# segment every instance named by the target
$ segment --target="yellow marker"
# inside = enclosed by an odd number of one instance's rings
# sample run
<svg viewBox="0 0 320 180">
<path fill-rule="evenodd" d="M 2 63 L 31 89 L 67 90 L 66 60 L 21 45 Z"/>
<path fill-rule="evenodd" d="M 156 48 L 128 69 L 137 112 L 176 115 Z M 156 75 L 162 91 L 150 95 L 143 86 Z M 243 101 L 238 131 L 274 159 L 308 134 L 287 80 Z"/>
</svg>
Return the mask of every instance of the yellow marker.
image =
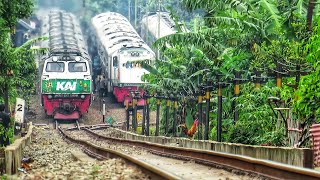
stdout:
<svg viewBox="0 0 320 180">
<path fill-rule="evenodd" d="M 282 84 L 282 79 L 281 78 L 277 78 L 276 81 L 276 86 L 280 88 L 281 88 Z"/>
<path fill-rule="evenodd" d="M 166 106 L 170 106 L 170 100 L 167 100 L 167 102 Z"/>
<path fill-rule="evenodd" d="M 218 88 L 218 96 L 222 96 L 222 88 Z"/>
<path fill-rule="evenodd" d="M 205 97 L 206 99 L 210 99 L 210 91 L 207 91 Z"/>
<path fill-rule="evenodd" d="M 139 121 L 140 123 L 141 119 L 141 115 L 138 111 L 137 114 L 137 121 Z"/>
<path fill-rule="evenodd" d="M 236 84 L 234 88 L 234 92 L 237 96 L 240 92 L 240 88 L 239 84 Z"/>
</svg>

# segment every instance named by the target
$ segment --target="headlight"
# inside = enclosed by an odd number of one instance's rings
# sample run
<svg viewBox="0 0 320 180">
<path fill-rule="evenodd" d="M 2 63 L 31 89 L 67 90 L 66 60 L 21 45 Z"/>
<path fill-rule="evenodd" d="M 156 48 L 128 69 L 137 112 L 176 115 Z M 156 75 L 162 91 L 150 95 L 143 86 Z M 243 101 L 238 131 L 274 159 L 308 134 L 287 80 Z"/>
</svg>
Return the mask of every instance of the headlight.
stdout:
<svg viewBox="0 0 320 180">
<path fill-rule="evenodd" d="M 53 96 L 51 95 L 46 96 L 49 98 L 47 99 L 52 99 Z"/>
<path fill-rule="evenodd" d="M 78 55 L 76 58 L 75 56 L 75 61 L 77 61 L 77 62 L 81 60 L 81 59 Z"/>
<path fill-rule="evenodd" d="M 81 95 L 80 97 L 81 99 L 85 99 L 85 95 Z"/>
</svg>

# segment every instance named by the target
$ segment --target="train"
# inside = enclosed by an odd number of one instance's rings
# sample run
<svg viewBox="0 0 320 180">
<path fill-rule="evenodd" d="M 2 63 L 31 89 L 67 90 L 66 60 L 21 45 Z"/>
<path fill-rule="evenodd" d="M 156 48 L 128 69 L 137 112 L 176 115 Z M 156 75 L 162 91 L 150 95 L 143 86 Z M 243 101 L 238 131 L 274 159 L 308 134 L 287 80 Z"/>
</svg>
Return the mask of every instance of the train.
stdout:
<svg viewBox="0 0 320 180">
<path fill-rule="evenodd" d="M 156 40 L 162 37 L 176 33 L 177 31 L 175 22 L 171 19 L 170 14 L 171 13 L 165 12 L 152 12 L 142 17 L 141 23 L 141 35 L 144 40 L 151 46 Z"/>
<path fill-rule="evenodd" d="M 143 96 L 144 90 L 140 88 L 145 82 L 140 79 L 143 75 L 148 73 L 148 71 L 142 68 L 141 65 L 140 60 L 144 60 L 151 65 L 155 59 L 155 54 L 152 50 L 143 40 L 127 19 L 121 14 L 113 12 L 106 12 L 94 16 L 91 20 L 92 27 L 94 32 L 92 36 L 94 37 L 96 46 L 98 50 L 98 54 L 101 66 L 101 74 L 106 78 L 106 90 L 108 93 L 113 95 L 118 103 L 125 103 L 125 101 L 132 101 L 132 97 L 130 95 L 131 91 L 139 91 L 140 96 Z M 143 99 L 139 99 L 137 103 L 137 107 L 142 107 L 145 103 Z"/>
<path fill-rule="evenodd" d="M 52 10 L 46 15 L 42 21 L 41 32 L 41 36 L 48 37 L 48 41 L 43 41 L 41 45 L 42 48 L 46 48 L 49 50 L 39 59 L 40 87 L 41 105 L 42 105 L 47 116 L 52 117 L 57 120 L 77 120 L 87 112 L 91 104 L 92 92 L 92 64 L 82 32 L 78 20 L 73 14 L 60 10 Z"/>
</svg>

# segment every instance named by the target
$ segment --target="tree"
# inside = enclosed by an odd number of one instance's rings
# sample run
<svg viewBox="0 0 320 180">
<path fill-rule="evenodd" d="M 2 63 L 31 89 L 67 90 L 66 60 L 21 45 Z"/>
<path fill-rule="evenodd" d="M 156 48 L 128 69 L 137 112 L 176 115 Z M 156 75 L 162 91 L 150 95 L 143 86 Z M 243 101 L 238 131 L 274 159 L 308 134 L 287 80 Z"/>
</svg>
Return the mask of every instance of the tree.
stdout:
<svg viewBox="0 0 320 180">
<path fill-rule="evenodd" d="M 33 4 L 33 0 L 27 0 L 23 1 L 15 0 L 10 1 L 2 0 L 0 3 L 0 28 L 1 26 L 0 39 L 1 46 L 0 53 L 0 63 L 2 68 L 0 72 L 0 91 L 3 96 L 6 107 L 6 111 L 8 112 L 8 94 L 11 88 L 16 88 L 11 86 L 11 81 L 9 77 L 13 76 L 15 72 L 17 72 L 19 68 L 19 63 L 18 52 L 15 52 L 12 46 L 10 33 L 14 34 L 15 28 L 14 28 L 16 24 L 18 19 L 23 18 L 29 17 L 31 15 L 32 11 Z"/>
<path fill-rule="evenodd" d="M 244 1 L 232 0 L 201 0 L 196 2 L 192 0 L 183 0 L 182 2 L 187 10 L 191 11 L 200 10 L 204 11 L 205 26 L 189 33 L 177 33 L 160 39 L 154 44 L 163 50 L 167 48 L 169 43 L 171 48 L 190 47 L 195 47 L 202 51 L 207 59 L 212 61 L 210 68 L 211 72 L 215 71 L 224 75 L 224 79 L 229 81 L 233 79 L 232 70 L 236 69 L 241 70 L 247 70 L 244 74 L 253 75 L 253 69 L 257 69 L 263 72 L 263 75 L 268 75 L 269 69 L 274 69 L 277 63 L 280 62 L 292 65 L 309 65 L 305 58 L 308 53 L 305 51 L 308 39 L 311 35 L 307 30 L 307 19 L 311 23 L 313 14 L 311 10 L 314 4 L 308 5 L 306 0 L 283 1 L 269 0 L 248 0 Z M 284 86 L 284 88 L 275 90 L 270 86 L 275 86 L 274 82 L 270 81 L 266 90 L 254 90 L 254 86 L 245 86 L 239 98 L 232 98 L 232 92 L 226 95 L 227 99 L 239 101 L 238 102 L 242 112 L 250 115 L 250 121 L 244 116 L 240 116 L 240 120 L 235 126 L 228 124 L 225 128 L 232 127 L 229 136 L 225 136 L 225 140 L 229 140 L 233 142 L 248 143 L 254 144 L 265 143 L 270 136 L 278 136 L 273 138 L 275 144 L 282 145 L 283 137 L 278 133 L 269 134 L 276 131 L 272 123 L 277 118 L 273 116 L 271 109 L 266 109 L 266 101 L 261 104 L 261 98 L 253 98 L 252 94 L 262 97 L 266 100 L 266 97 L 273 95 L 277 91 L 290 93 L 289 94 L 281 93 L 283 99 L 287 102 L 294 100 L 293 96 L 294 90 L 287 90 L 289 86 Z M 230 119 L 233 113 L 233 109 L 229 102 L 229 107 L 225 107 L 224 119 Z M 239 137 L 237 133 L 242 131 L 245 126 L 247 131 L 252 132 L 249 137 L 245 137 L 246 135 Z M 206 66 L 198 65 L 198 70 L 209 68 Z M 315 13 L 319 9 L 319 5 L 315 5 Z M 251 122 L 255 122 L 256 126 L 250 126 Z M 203 74 L 200 74 L 199 79 L 203 80 Z M 249 138 L 254 141 L 244 141 Z M 156 68 L 163 69 L 163 65 Z M 258 137 L 260 140 L 253 140 Z M 231 89 L 226 88 L 226 92 Z M 211 124 L 215 124 L 213 119 Z M 286 81 L 291 80 L 288 77 Z M 214 80 L 214 76 L 210 79 Z"/>
</svg>

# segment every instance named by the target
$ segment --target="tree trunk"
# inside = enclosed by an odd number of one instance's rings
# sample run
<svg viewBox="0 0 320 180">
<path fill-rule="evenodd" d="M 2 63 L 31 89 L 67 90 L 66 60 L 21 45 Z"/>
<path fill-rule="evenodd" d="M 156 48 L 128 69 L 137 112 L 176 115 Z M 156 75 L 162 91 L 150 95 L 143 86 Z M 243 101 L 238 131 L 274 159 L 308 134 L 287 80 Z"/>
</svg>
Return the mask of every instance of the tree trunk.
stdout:
<svg viewBox="0 0 320 180">
<path fill-rule="evenodd" d="M 315 1 L 313 0 L 309 0 L 308 8 L 307 17 L 307 30 L 311 31 L 312 29 L 312 23 L 313 13 L 315 5 Z"/>
<path fill-rule="evenodd" d="M 5 112 L 9 113 L 9 91 L 8 88 L 9 90 L 8 85 L 7 83 L 4 83 L 4 98 Z"/>
</svg>

